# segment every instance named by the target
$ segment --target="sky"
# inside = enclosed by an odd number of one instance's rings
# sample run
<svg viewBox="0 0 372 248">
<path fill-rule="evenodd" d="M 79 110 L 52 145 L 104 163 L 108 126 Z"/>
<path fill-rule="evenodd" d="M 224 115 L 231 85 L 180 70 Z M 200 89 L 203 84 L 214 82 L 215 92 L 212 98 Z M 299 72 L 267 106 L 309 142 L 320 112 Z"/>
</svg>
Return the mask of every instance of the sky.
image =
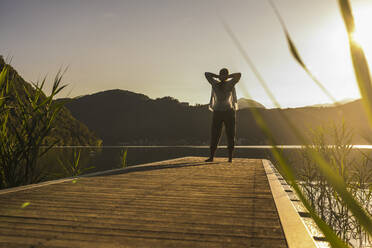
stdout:
<svg viewBox="0 0 372 248">
<path fill-rule="evenodd" d="M 237 85 L 237 98 L 248 96 L 270 108 L 274 105 L 223 27 L 220 16 L 226 21 L 259 71 L 271 91 L 283 108 L 295 107 L 332 102 L 307 75 L 291 56 L 281 26 L 267 0 L 62 0 L 0 0 L 0 55 L 13 58 L 11 63 L 23 78 L 33 83 L 47 77 L 49 90 L 55 75 L 60 68 L 68 68 L 62 80 L 70 86 L 58 97 L 74 97 L 111 89 L 122 89 L 144 94 L 152 98 L 171 96 L 183 102 L 204 104 L 209 101 L 210 87 L 203 75 L 207 71 L 218 73 L 219 69 L 226 67 L 232 72 L 242 72 L 242 79 Z M 353 72 L 345 30 L 336 0 L 273 0 L 286 24 L 291 36 L 303 59 L 310 69 L 337 100 L 355 99 L 360 97 Z M 368 59 L 372 60 L 372 35 L 370 28 L 372 21 L 372 0 L 351 0 L 360 42 L 365 50 Z"/>
</svg>

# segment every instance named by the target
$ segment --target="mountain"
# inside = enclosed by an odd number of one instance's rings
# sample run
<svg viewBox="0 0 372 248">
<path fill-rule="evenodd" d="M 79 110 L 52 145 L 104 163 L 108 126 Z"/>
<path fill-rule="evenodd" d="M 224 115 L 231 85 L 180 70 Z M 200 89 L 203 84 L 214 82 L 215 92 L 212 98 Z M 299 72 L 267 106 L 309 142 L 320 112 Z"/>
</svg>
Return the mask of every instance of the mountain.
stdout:
<svg viewBox="0 0 372 248">
<path fill-rule="evenodd" d="M 188 144 L 191 142 L 200 143 L 200 139 L 205 140 L 209 134 L 205 135 L 203 129 L 198 127 L 208 121 L 209 112 L 207 106 L 201 107 L 190 106 L 170 97 L 159 98 L 154 100 L 144 95 L 122 90 L 110 90 L 90 95 L 83 96 L 77 99 L 61 99 L 61 101 L 67 101 L 65 105 L 77 119 L 88 125 L 90 129 L 103 138 L 105 145 L 130 144 L 152 145 L 159 144 Z"/>
<path fill-rule="evenodd" d="M 341 105 L 355 101 L 357 99 L 346 98 L 348 99 L 344 99 L 335 103 L 328 103 L 320 104 L 316 104 L 309 106 L 306 107 L 334 107 L 338 105 Z"/>
<path fill-rule="evenodd" d="M 238 101 L 238 105 L 239 109 L 254 108 L 261 108 L 265 109 L 265 106 L 258 102 L 251 99 L 241 98 Z"/>
<path fill-rule="evenodd" d="M 105 145 L 208 145 L 209 141 L 212 113 L 208 109 L 207 105 L 201 105 L 191 106 L 171 97 L 152 99 L 142 94 L 116 89 L 101 92 L 72 99 L 61 99 L 61 101 L 67 101 L 65 106 L 70 110 L 73 116 L 85 124 L 102 138 Z M 359 99 L 358 100 L 340 106 L 324 108 L 310 107 L 279 109 L 265 109 L 263 105 L 255 102 L 257 108 L 272 131 L 274 136 L 280 144 L 300 144 L 294 133 L 283 120 L 280 114 L 281 111 L 293 122 L 302 134 L 307 135 L 310 129 L 326 123 L 334 122 L 340 124 L 344 120 L 347 126 L 354 131 L 353 143 L 364 144 L 369 143 L 363 138 L 371 134 Z M 246 145 L 268 144 L 265 136 L 257 125 L 249 108 L 243 108 L 237 112 L 237 144 Z M 239 102 L 247 102 L 247 98 Z"/>
<path fill-rule="evenodd" d="M 64 107 L 56 118 L 55 125 L 50 134 L 46 139 L 46 144 L 50 144 L 56 141 L 58 142 L 57 145 L 99 145 L 102 141 L 84 124 L 77 120 L 73 117 L 68 109 Z M 24 80 L 12 66 L 9 66 L 8 76 L 12 79 L 15 87 L 21 96 L 25 96 L 24 87 L 31 93 L 35 91 L 32 85 Z M 0 56 L 0 72 L 6 64 L 2 56 Z"/>
</svg>

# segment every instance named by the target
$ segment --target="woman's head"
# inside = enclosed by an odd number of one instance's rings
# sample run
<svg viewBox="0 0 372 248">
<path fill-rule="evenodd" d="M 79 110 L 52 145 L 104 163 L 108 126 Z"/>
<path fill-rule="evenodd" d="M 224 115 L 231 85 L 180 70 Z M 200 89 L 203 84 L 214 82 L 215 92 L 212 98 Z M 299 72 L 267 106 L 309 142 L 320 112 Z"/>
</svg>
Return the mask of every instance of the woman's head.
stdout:
<svg viewBox="0 0 372 248">
<path fill-rule="evenodd" d="M 222 68 L 219 73 L 219 78 L 222 82 L 223 81 L 227 80 L 229 73 L 228 69 L 224 68 Z"/>
</svg>

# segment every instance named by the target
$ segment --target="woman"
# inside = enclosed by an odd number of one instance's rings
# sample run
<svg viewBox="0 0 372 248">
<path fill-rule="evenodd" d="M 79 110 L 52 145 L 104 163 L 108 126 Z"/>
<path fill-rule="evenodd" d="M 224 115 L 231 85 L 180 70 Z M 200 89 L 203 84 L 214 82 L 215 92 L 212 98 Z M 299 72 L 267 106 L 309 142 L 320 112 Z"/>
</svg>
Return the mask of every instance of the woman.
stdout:
<svg viewBox="0 0 372 248">
<path fill-rule="evenodd" d="M 205 162 L 212 162 L 218 145 L 222 130 L 222 126 L 224 123 L 227 138 L 228 142 L 228 154 L 229 158 L 228 161 L 232 163 L 232 158 L 233 154 L 235 139 L 235 112 L 237 109 L 237 101 L 235 89 L 235 84 L 239 81 L 241 77 L 241 73 L 235 73 L 229 75 L 229 71 L 225 68 L 220 70 L 219 75 L 208 72 L 204 73 L 206 78 L 212 87 L 212 91 L 210 104 L 210 108 L 213 112 L 213 117 L 211 131 L 210 156 Z"/>
</svg>

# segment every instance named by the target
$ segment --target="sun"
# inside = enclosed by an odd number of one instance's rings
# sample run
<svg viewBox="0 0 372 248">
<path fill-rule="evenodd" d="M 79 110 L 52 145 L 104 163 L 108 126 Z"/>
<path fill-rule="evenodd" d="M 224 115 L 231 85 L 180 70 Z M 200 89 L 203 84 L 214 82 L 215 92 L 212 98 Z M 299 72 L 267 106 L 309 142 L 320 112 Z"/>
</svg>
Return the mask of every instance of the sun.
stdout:
<svg viewBox="0 0 372 248">
<path fill-rule="evenodd" d="M 371 30 L 372 24 L 372 3 L 369 1 L 359 1 L 352 6 L 354 18 L 355 20 L 355 30 L 352 36 L 355 42 L 356 42 L 365 48 L 372 48 L 372 28 Z"/>
</svg>

